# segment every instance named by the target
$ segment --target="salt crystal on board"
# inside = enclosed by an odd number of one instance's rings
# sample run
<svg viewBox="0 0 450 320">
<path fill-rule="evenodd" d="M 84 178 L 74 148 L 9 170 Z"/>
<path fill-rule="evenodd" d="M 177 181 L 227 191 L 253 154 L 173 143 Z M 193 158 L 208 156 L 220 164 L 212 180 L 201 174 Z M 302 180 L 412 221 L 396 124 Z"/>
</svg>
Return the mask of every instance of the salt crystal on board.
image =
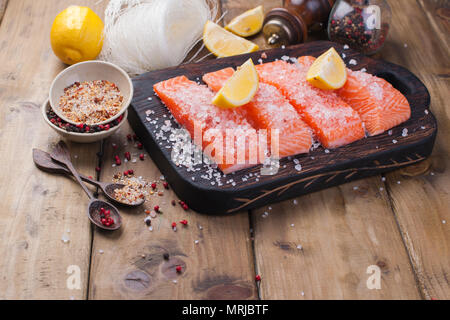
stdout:
<svg viewBox="0 0 450 320">
<path fill-rule="evenodd" d="M 343 46 L 344 50 L 348 50 L 350 47 L 346 44 L 345 46 L 344 44 L 344 48 Z"/>
<path fill-rule="evenodd" d="M 346 54 L 344 53 L 342 53 L 342 58 L 345 59 L 346 58 Z"/>
<path fill-rule="evenodd" d="M 299 164 L 295 166 L 295 169 L 300 172 L 302 170 L 302 166 Z"/>
<path fill-rule="evenodd" d="M 397 144 L 398 142 L 398 141 L 394 139 L 393 141 L 392 139 L 393 144 Z"/>
<path fill-rule="evenodd" d="M 351 59 L 349 62 L 350 65 L 355 65 L 356 66 L 357 65 L 357 61 L 355 59 Z"/>
<path fill-rule="evenodd" d="M 405 127 L 402 131 L 402 137 L 407 137 L 408 135 L 408 129 L 406 128 Z"/>
</svg>

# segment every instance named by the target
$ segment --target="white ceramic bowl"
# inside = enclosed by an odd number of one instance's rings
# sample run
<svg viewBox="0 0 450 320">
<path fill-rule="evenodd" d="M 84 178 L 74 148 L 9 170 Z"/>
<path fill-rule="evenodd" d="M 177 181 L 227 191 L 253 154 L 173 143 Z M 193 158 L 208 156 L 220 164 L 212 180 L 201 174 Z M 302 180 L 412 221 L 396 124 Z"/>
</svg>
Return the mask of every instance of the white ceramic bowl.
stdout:
<svg viewBox="0 0 450 320">
<path fill-rule="evenodd" d="M 111 63 L 95 60 L 78 63 L 67 68 L 57 75 L 50 87 L 49 100 L 53 110 L 60 118 L 67 122 L 74 124 L 79 124 L 67 119 L 61 112 L 58 107 L 60 98 L 64 93 L 64 89 L 76 82 L 99 80 L 106 80 L 116 84 L 124 98 L 121 111 L 119 113 L 103 122 L 96 123 L 96 125 L 108 123 L 116 119 L 126 111 L 131 102 L 133 95 L 133 87 L 131 79 L 126 72 L 119 67 Z"/>
<path fill-rule="evenodd" d="M 47 116 L 47 112 L 50 108 L 50 104 L 48 100 L 41 106 L 41 111 L 45 121 L 48 125 L 62 137 L 74 142 L 81 143 L 91 143 L 99 141 L 108 137 L 115 133 L 127 120 L 128 112 L 129 111 L 125 110 L 124 116 L 121 122 L 116 126 L 107 131 L 103 131 L 92 133 L 83 133 L 69 132 L 65 130 L 60 128 L 52 123 Z"/>
</svg>

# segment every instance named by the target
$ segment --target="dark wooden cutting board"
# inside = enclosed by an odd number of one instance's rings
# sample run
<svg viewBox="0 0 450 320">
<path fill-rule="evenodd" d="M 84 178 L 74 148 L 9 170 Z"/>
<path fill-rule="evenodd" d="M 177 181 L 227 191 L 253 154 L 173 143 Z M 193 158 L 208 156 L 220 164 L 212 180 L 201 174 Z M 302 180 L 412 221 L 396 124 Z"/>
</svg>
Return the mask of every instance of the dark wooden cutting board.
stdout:
<svg viewBox="0 0 450 320">
<path fill-rule="evenodd" d="M 351 50 L 344 50 L 341 45 L 325 41 L 319 41 L 280 49 L 266 50 L 244 55 L 213 60 L 150 72 L 134 78 L 134 97 L 129 112 L 129 122 L 156 164 L 180 199 L 186 201 L 191 208 L 199 212 L 211 214 L 222 214 L 248 210 L 363 178 L 383 173 L 423 161 L 431 154 L 437 133 L 437 122 L 429 110 L 430 98 L 428 91 L 421 81 L 407 69 L 391 63 L 372 59 Z M 332 45 L 337 51 L 346 55 L 345 60 L 351 69 L 358 70 L 365 68 L 370 73 L 386 79 L 406 96 L 411 106 L 412 115 L 409 121 L 381 135 L 364 139 L 326 153 L 323 148 L 316 149 L 309 154 L 281 159 L 279 172 L 273 176 L 258 176 L 261 166 L 243 170 L 221 178 L 223 185 L 218 186 L 215 179 L 210 180 L 205 178 L 209 173 L 206 166 L 197 166 L 198 170 L 193 172 L 182 166 L 177 166 L 171 159 L 171 143 L 156 136 L 165 121 L 170 120 L 174 126 L 178 126 L 170 117 L 170 112 L 154 94 L 153 85 L 158 82 L 181 75 L 200 82 L 203 74 L 229 67 L 239 66 L 251 57 L 256 64 L 263 52 L 268 56 L 262 61 L 269 62 L 284 56 L 295 57 L 306 55 L 318 56 L 330 48 Z M 301 172 L 295 169 L 294 159 L 298 159 L 302 167 Z M 356 60 L 357 66 L 348 64 L 351 59 Z M 403 136 L 404 129 L 408 129 L 408 134 Z M 234 183 L 225 183 L 232 179 Z"/>
</svg>

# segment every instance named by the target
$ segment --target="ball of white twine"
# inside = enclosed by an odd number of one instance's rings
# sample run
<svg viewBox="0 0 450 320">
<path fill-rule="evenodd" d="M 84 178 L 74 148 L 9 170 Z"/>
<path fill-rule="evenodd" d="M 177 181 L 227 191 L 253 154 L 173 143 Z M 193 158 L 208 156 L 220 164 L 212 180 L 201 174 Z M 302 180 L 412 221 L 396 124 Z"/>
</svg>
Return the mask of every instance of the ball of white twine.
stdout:
<svg viewBox="0 0 450 320">
<path fill-rule="evenodd" d="M 181 64 L 191 50 L 201 39 L 204 25 L 207 20 L 214 20 L 216 16 L 218 7 L 217 2 L 212 0 L 111 0 L 105 11 L 104 45 L 99 59 L 111 62 L 120 66 L 127 72 L 134 75 L 143 73 L 147 71 L 160 69 Z"/>
</svg>

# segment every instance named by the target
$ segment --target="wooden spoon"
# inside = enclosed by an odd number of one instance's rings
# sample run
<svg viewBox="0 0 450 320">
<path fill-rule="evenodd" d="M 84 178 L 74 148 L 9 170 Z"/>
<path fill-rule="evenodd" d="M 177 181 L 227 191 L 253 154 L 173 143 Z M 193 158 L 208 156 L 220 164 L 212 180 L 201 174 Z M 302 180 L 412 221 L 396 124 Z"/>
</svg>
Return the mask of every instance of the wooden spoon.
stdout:
<svg viewBox="0 0 450 320">
<path fill-rule="evenodd" d="M 42 170 L 51 173 L 63 174 L 72 175 L 72 173 L 64 166 L 53 161 L 49 153 L 38 149 L 33 149 L 33 159 L 37 167 Z M 136 207 L 142 205 L 145 201 L 145 197 L 138 202 L 132 204 L 124 202 L 118 201 L 114 196 L 114 190 L 124 188 L 125 184 L 100 182 L 89 178 L 81 174 L 80 173 L 80 178 L 84 181 L 92 185 L 99 187 L 103 192 L 108 199 L 121 205 L 129 207 Z"/>
<path fill-rule="evenodd" d="M 88 216 L 92 223 L 93 223 L 102 229 L 112 231 L 119 229 L 122 223 L 122 219 L 118 210 L 111 204 L 107 202 L 94 198 L 92 194 L 86 186 L 82 181 L 79 174 L 75 169 L 72 163 L 69 151 L 66 144 L 61 140 L 56 146 L 50 155 L 52 159 L 59 163 L 64 164 L 69 170 L 83 189 L 88 196 L 90 200 L 88 208 Z M 114 220 L 114 224 L 111 226 L 106 226 L 101 223 L 100 211 L 102 207 L 103 208 L 110 211 L 111 216 Z"/>
</svg>

